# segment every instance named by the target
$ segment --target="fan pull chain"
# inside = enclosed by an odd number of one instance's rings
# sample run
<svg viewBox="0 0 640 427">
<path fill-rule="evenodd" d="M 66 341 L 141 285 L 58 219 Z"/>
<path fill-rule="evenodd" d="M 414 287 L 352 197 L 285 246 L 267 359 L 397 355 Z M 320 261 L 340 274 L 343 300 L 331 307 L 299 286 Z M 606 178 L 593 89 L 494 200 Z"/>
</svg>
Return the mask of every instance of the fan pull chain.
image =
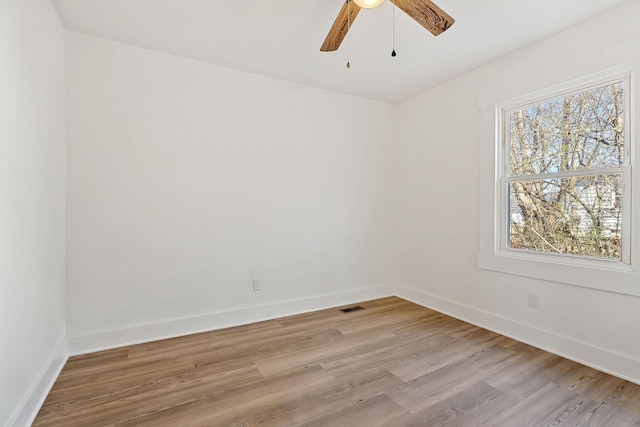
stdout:
<svg viewBox="0 0 640 427">
<path fill-rule="evenodd" d="M 349 2 L 353 0 L 346 0 L 347 4 L 348 25 L 347 32 L 347 58 L 346 69 L 350 69 L 351 65 L 350 64 L 350 26 L 351 22 L 350 19 L 350 12 L 351 6 Z"/>
<path fill-rule="evenodd" d="M 395 0 L 392 0 L 392 9 L 393 7 L 392 16 L 392 50 L 391 55 L 392 57 L 396 57 L 395 44 L 395 8 L 396 10 L 395 4 Z"/>
</svg>

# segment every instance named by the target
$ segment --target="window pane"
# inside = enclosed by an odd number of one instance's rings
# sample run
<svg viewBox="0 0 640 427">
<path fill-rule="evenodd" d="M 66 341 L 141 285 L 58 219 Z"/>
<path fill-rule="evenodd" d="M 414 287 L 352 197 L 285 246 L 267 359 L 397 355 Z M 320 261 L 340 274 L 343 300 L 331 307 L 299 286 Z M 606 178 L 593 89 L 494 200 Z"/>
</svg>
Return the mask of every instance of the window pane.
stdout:
<svg viewBox="0 0 640 427">
<path fill-rule="evenodd" d="M 624 151 L 624 112 L 623 83 L 619 82 L 597 88 L 547 101 L 509 112 L 508 118 L 510 134 L 510 168 L 512 176 L 531 174 L 537 174 L 622 166 Z"/>
<path fill-rule="evenodd" d="M 612 259 L 621 259 L 621 174 L 602 175 L 551 179 L 535 181 L 518 181 L 509 183 L 508 230 L 508 244 L 510 248 L 530 251 L 565 254 Z"/>
</svg>

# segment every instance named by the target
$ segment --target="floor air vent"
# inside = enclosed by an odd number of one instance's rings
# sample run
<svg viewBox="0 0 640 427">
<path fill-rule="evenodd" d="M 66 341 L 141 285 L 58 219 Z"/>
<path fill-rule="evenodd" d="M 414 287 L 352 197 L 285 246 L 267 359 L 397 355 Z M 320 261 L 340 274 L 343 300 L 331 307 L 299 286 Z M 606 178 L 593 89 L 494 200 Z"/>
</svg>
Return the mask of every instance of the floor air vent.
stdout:
<svg viewBox="0 0 640 427">
<path fill-rule="evenodd" d="M 343 313 L 348 313 L 356 311 L 363 310 L 364 308 L 358 305 L 356 306 L 350 307 L 342 309 L 339 310 Z"/>
</svg>

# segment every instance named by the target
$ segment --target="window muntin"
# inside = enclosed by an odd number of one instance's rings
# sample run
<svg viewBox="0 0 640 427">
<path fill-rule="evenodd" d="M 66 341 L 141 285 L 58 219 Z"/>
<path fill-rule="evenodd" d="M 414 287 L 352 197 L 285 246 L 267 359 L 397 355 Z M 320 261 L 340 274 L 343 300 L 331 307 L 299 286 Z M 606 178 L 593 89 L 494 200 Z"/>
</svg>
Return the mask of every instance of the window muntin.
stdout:
<svg viewBox="0 0 640 427">
<path fill-rule="evenodd" d="M 628 88 L 628 77 L 589 87 L 502 109 L 503 140 L 502 144 L 501 211 L 501 249 L 520 254 L 550 254 L 607 260 L 630 262 L 628 238 L 629 206 L 630 168 L 628 158 L 628 141 L 625 125 L 628 121 L 628 102 L 625 98 Z"/>
</svg>

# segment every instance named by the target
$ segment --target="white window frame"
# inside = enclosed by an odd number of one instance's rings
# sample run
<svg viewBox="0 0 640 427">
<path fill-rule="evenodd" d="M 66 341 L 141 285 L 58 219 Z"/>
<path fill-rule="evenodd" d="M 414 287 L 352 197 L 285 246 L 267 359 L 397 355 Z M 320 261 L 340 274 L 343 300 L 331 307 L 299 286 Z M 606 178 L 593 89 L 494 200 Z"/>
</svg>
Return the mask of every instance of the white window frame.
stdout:
<svg viewBox="0 0 640 427">
<path fill-rule="evenodd" d="M 478 96 L 478 107 L 480 115 L 480 129 L 479 234 L 478 268 L 490 272 L 498 272 L 532 279 L 532 285 L 538 283 L 536 279 L 640 297 L 640 173 L 631 174 L 635 165 L 640 159 L 635 139 L 640 125 L 640 92 L 636 86 L 637 78 L 640 74 L 640 61 L 609 69 L 595 68 L 585 71 L 593 73 L 585 78 L 584 66 L 541 75 L 534 79 L 517 80 L 512 83 L 492 86 Z M 625 126 L 625 142 L 629 147 L 625 155 L 629 172 L 626 179 L 630 182 L 624 186 L 625 196 L 627 231 L 624 244 L 628 247 L 628 263 L 616 261 L 528 252 L 522 253 L 501 250 L 501 215 L 506 212 L 503 208 L 501 179 L 502 175 L 502 109 L 512 106 L 567 93 L 606 82 L 628 78 L 625 92 L 626 114 L 630 116 Z M 499 281 L 508 280 L 508 276 L 494 276 Z"/>
<path fill-rule="evenodd" d="M 496 106 L 497 132 L 496 139 L 498 183 L 497 193 L 496 218 L 498 225 L 496 252 L 501 256 L 529 259 L 617 270 L 630 270 L 631 266 L 630 246 L 631 212 L 631 196 L 632 178 L 631 162 L 633 147 L 630 137 L 631 97 L 631 71 L 625 72 L 591 78 L 572 82 L 500 103 Z M 516 181 L 574 177 L 581 176 L 605 175 L 608 174 L 620 174 L 622 178 L 622 223 L 621 260 L 615 260 L 567 254 L 559 254 L 513 249 L 508 246 L 509 233 L 508 196 L 508 183 Z M 603 168 L 532 175 L 524 175 L 512 176 L 509 169 L 510 145 L 509 115 L 512 111 L 559 98 L 579 93 L 618 82 L 623 83 L 624 105 L 624 164 L 618 167 Z"/>
</svg>

